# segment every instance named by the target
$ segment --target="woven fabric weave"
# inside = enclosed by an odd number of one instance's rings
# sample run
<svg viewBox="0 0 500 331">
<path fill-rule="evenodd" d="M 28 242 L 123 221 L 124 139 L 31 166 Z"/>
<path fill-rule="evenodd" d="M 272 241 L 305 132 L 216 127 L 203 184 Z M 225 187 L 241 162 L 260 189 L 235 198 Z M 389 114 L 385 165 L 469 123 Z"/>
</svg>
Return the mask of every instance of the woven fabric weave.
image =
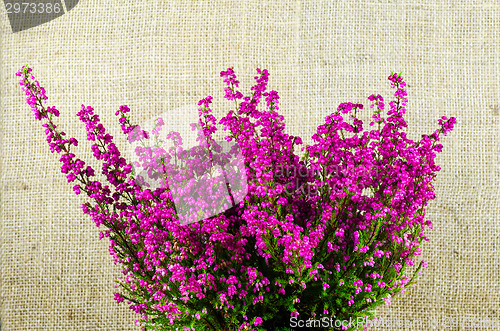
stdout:
<svg viewBox="0 0 500 331">
<path fill-rule="evenodd" d="M 76 115 L 82 104 L 93 107 L 122 150 L 128 147 L 114 112 L 123 104 L 130 106 L 132 122 L 140 124 L 163 112 L 172 113 L 171 123 L 187 131 L 180 106 L 196 106 L 199 100 L 209 95 L 214 96 L 213 109 L 218 119 L 235 105 L 225 100 L 220 72 L 234 65 L 242 93 L 249 95 L 257 67 L 270 70 L 269 88 L 280 94 L 280 112 L 285 116 L 287 133 L 301 136 L 307 144 L 318 126 L 342 102 L 364 103 L 368 119 L 368 96 L 374 93 L 393 101 L 393 91 L 387 78 L 391 71 L 402 72 L 408 90 L 407 134 L 414 141 L 438 128 L 437 121 L 442 115 L 458 119 L 454 131 L 442 140 L 443 150 L 436 159 L 440 168 L 435 185 L 437 197 L 425 210 L 435 225 L 423 247 L 422 258 L 429 261 L 416 287 L 377 313 L 386 320 L 442 321 L 485 317 L 500 320 L 500 164 L 499 160 L 500 98 L 500 3 L 496 1 L 441 0 L 401 1 L 394 0 L 350 1 L 262 1 L 254 0 L 224 1 L 145 1 L 92 0 L 79 2 L 73 9 L 57 19 L 13 34 L 4 7 L 0 5 L 1 57 L 1 126 L 0 318 L 2 331 L 49 330 L 139 330 L 132 322 L 139 317 L 123 304 L 113 302 L 114 280 L 121 275 L 108 252 L 106 239 L 98 241 L 98 229 L 79 207 L 88 198 L 75 196 L 60 169 L 59 156 L 50 153 L 40 122 L 35 120 L 14 73 L 28 63 L 49 97 L 47 105 L 55 106 L 62 112 L 55 124 L 81 143 L 75 150 L 78 157 L 100 170 L 86 139 L 85 128 Z M 454 327 L 447 330 L 478 329 Z M 416 325 L 407 329 L 422 330 Z"/>
</svg>

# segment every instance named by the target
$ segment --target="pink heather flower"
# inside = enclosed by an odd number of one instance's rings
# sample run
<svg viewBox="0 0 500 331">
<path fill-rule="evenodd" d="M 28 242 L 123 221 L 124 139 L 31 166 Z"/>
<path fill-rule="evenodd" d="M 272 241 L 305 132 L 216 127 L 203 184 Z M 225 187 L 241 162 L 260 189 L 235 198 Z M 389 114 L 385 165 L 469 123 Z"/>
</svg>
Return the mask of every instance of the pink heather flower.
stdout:
<svg viewBox="0 0 500 331">
<path fill-rule="evenodd" d="M 354 231 L 353 235 L 354 239 L 354 245 L 360 244 L 359 243 L 359 233 L 358 231 Z"/>
<path fill-rule="evenodd" d="M 118 303 L 120 303 L 124 301 L 124 299 L 121 295 L 120 293 L 115 293 L 114 296 L 115 301 Z"/>
<path fill-rule="evenodd" d="M 363 285 L 363 281 L 361 280 L 357 280 L 353 282 L 353 286 L 360 287 Z"/>
<path fill-rule="evenodd" d="M 262 318 L 260 317 L 256 317 L 254 321 L 254 325 L 257 326 L 262 324 L 263 322 Z"/>
<path fill-rule="evenodd" d="M 384 301 L 387 308 L 390 304 L 391 302 L 391 297 L 387 297 L 389 298 L 383 298 Z"/>
<path fill-rule="evenodd" d="M 352 295 L 349 301 L 348 300 L 348 304 L 350 307 L 353 303 L 354 305 L 354 298 Z"/>
</svg>

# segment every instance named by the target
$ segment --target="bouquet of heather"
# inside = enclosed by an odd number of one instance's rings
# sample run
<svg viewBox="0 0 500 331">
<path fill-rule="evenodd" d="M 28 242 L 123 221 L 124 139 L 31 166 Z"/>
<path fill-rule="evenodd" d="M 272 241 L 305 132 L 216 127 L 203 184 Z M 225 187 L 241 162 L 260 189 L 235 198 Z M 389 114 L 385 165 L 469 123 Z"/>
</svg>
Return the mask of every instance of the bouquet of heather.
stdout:
<svg viewBox="0 0 500 331">
<path fill-rule="evenodd" d="M 367 97 L 375 108 L 370 125 L 378 129 L 363 131 L 363 122 L 355 115 L 364 108 L 362 104 L 343 103 L 329 116 L 312 137 L 314 144 L 302 148 L 302 157 L 294 150 L 303 144 L 301 138 L 286 134 L 284 119 L 279 113 L 277 91 L 266 92 L 269 71 L 257 69 L 252 97 L 244 97 L 237 89 L 239 83 L 232 67 L 220 73 L 227 85 L 225 98 L 234 102 L 234 109 L 219 121 L 229 133 L 221 143 L 214 139 L 216 120 L 210 108 L 212 96 L 199 101 L 199 122 L 192 125 L 199 128 L 199 146 L 185 151 L 178 133 L 170 132 L 166 138 L 174 140 L 174 147 L 167 151 L 160 147 L 136 147 L 140 162 L 128 164 L 90 106 L 82 106 L 78 116 L 85 125 L 94 156 L 103 162 L 102 171 L 110 185 L 93 180 L 96 171 L 70 151 L 78 142 L 57 129 L 52 119 L 60 113 L 55 107 L 45 107 L 47 96 L 26 65 L 17 74 L 36 119 L 43 120 L 51 152 L 61 153 L 62 170 L 69 182 L 79 182 L 72 188 L 77 195 L 83 192 L 94 201 L 82 204 L 83 212 L 91 216 L 98 227 L 104 225 L 99 238 L 109 237 L 111 255 L 123 268 L 124 279 L 119 279 L 115 299 L 119 303 L 126 300 L 139 316 L 144 329 L 168 330 L 285 330 L 299 326 L 332 330 L 360 329 L 363 323 L 347 324 L 341 322 L 352 319 L 366 321 L 375 316 L 374 310 L 413 284 L 425 261 L 416 262 L 416 256 L 421 254 L 420 244 L 427 239 L 423 232 L 426 226 L 432 228 L 431 220 L 425 220 L 425 205 L 435 197 L 432 182 L 440 168 L 433 162 L 437 152 L 443 151 L 438 139 L 453 129 L 455 117 L 439 119 L 439 129 L 415 143 L 401 130 L 407 125 L 403 117 L 407 103 L 405 85 L 400 75 L 392 74 L 388 77 L 396 97 L 385 115 L 384 99 L 380 95 Z M 123 104 L 116 113 L 129 142 L 145 142 L 158 133 L 164 121 L 158 118 L 154 131 L 148 132 L 130 123 L 129 108 Z M 256 109 L 263 97 L 267 110 Z M 146 170 L 139 175 L 136 168 L 141 165 Z M 219 169 L 219 176 L 209 169 Z"/>
</svg>

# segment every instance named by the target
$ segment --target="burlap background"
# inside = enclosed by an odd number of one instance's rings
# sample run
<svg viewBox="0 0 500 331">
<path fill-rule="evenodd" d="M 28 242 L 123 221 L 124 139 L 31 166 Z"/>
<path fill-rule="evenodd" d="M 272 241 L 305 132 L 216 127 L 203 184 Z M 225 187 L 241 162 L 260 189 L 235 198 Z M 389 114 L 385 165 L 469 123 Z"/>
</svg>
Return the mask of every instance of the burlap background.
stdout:
<svg viewBox="0 0 500 331">
<path fill-rule="evenodd" d="M 114 113 L 122 103 L 130 106 L 134 122 L 140 123 L 158 114 L 183 105 L 194 105 L 207 95 L 213 95 L 215 112 L 218 116 L 234 105 L 223 98 L 223 84 L 219 72 L 233 65 L 241 82 L 241 90 L 248 96 L 257 68 L 267 68 L 270 72 L 269 88 L 280 93 L 280 110 L 286 117 L 288 134 L 301 135 L 307 143 L 318 125 L 342 102 L 360 102 L 369 105 L 367 98 L 371 93 L 380 93 L 389 101 L 393 92 L 387 79 L 391 71 L 402 71 L 408 86 L 408 134 L 413 139 L 434 131 L 440 116 L 456 116 L 456 129 L 443 140 L 444 150 L 436 160 L 442 168 L 436 184 L 437 197 L 426 210 L 435 227 L 423 249 L 423 258 L 430 262 L 417 287 L 379 312 L 386 320 L 439 320 L 466 318 L 500 318 L 499 116 L 500 102 L 500 5 L 498 1 L 397 1 L 393 0 L 365 1 L 134 1 L 82 1 L 70 12 L 46 24 L 13 34 L 3 5 L 1 11 L 1 137 L 0 318 L 2 331 L 29 330 L 139 330 L 132 322 L 137 316 L 123 304 L 118 305 L 113 301 L 114 280 L 120 275 L 107 250 L 107 240 L 98 241 L 98 228 L 78 208 L 86 199 L 73 193 L 60 169 L 59 157 L 50 153 L 40 122 L 35 121 L 14 72 L 27 63 L 49 95 L 48 105 L 54 105 L 62 112 L 57 122 L 62 130 L 79 140 L 77 155 L 88 163 L 93 159 L 83 125 L 75 116 L 82 104 L 93 106 L 107 128 L 124 150 L 127 146 Z M 479 328 L 445 327 L 439 324 L 438 329 L 457 330 Z"/>
</svg>

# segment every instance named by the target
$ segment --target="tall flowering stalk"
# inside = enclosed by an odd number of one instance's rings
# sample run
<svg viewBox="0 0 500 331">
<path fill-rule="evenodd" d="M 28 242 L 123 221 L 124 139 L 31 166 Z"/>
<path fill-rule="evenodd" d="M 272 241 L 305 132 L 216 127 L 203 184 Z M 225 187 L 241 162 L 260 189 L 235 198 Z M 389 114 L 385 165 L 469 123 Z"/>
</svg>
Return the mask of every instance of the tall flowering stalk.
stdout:
<svg viewBox="0 0 500 331">
<path fill-rule="evenodd" d="M 235 105 L 219 122 L 229 133 L 225 140 L 234 142 L 243 155 L 245 174 L 239 178 L 235 172 L 224 172 L 227 183 L 219 186 L 200 170 L 218 164 L 227 169 L 232 150 L 225 154 L 214 138 L 216 120 L 210 107 L 213 97 L 209 96 L 199 101 L 201 136 L 199 148 L 184 152 L 179 134 L 172 131 L 167 138 L 175 140 L 175 155 L 160 148 L 140 147 L 141 161 L 149 170 L 147 176 L 162 179 L 162 186 L 155 189 L 144 186 L 113 142 L 91 107 L 82 106 L 78 116 L 85 125 L 94 156 L 103 162 L 102 171 L 110 185 L 91 180 L 96 171 L 72 154 L 71 147 L 79 145 L 75 138 L 66 139 L 52 119 L 60 113 L 55 107 L 44 107 L 48 96 L 25 65 L 17 74 L 37 120 L 43 120 L 51 152 L 61 154 L 62 169 L 76 194 L 83 192 L 94 201 L 82 204 L 82 211 L 91 216 L 98 227 L 105 226 L 99 237 L 109 237 L 109 250 L 125 276 L 117 284 L 122 290 L 114 296 L 118 303 L 126 300 L 141 317 L 140 321 L 147 329 L 172 330 L 183 326 L 185 330 L 284 330 L 295 319 L 346 320 L 359 317 L 373 318 L 375 309 L 412 285 L 421 267 L 427 267 L 427 261 L 421 261 L 411 275 L 405 268 L 414 265 L 416 256 L 421 254 L 420 243 L 428 240 L 424 233 L 425 227 L 432 228 L 432 222 L 425 219 L 425 205 L 435 197 L 432 182 L 441 168 L 434 163 L 436 152 L 441 152 L 440 136 L 453 130 L 455 117 L 439 119 L 440 128 L 415 143 L 404 134 L 407 95 L 402 77 L 392 73 L 388 78 L 396 92 L 385 119 L 385 101 L 380 95 L 367 97 L 375 108 L 371 131 L 363 131 L 363 122 L 355 115 L 364 108 L 362 104 L 343 103 L 318 128 L 312 145 L 303 147 L 304 155 L 301 159 L 294 150 L 303 143 L 301 138 L 286 134 L 284 119 L 278 112 L 279 97 L 276 91 L 267 92 L 268 71 L 258 69 L 252 95 L 245 97 L 237 89 L 239 83 L 232 67 L 220 73 L 226 83 L 225 98 Z M 178 191 L 194 191 L 186 206 L 194 215 L 199 204 L 217 211 L 222 205 L 224 211 L 196 222 L 187 222 L 180 217 Z M 147 141 L 151 134 L 132 124 L 127 114 L 131 110 L 123 104 L 116 113 L 128 141 Z M 190 182 L 178 189 L 171 184 L 187 178 L 204 179 L 213 185 L 208 203 L 201 188 Z M 242 177 L 248 183 L 248 193 L 238 198 L 236 186 Z M 173 166 L 178 151 L 187 164 L 183 169 Z M 231 194 L 230 199 L 221 196 L 225 186 Z M 330 329 L 348 329 L 331 323 Z M 257 109 L 262 100 L 265 105 L 265 111 Z M 203 156 L 203 147 L 209 150 L 209 157 Z M 158 119 L 157 126 L 163 125 L 163 119 Z"/>
</svg>

